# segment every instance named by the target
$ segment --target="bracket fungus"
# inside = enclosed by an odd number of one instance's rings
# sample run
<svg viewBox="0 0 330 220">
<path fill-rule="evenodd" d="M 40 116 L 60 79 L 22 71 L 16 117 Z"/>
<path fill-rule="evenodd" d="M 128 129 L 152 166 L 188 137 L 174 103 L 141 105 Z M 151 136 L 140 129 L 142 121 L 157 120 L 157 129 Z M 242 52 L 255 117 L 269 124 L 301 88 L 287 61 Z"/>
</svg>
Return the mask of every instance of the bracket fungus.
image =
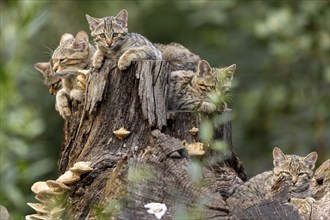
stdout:
<svg viewBox="0 0 330 220">
<path fill-rule="evenodd" d="M 196 142 L 192 143 L 185 143 L 185 147 L 187 151 L 190 156 L 201 156 L 205 154 L 204 148 L 204 144 L 199 142 Z"/>
<path fill-rule="evenodd" d="M 66 209 L 64 208 L 58 207 L 54 207 L 50 212 L 49 214 L 54 217 L 60 219 L 60 218 L 64 213 Z"/>
<path fill-rule="evenodd" d="M 45 206 L 43 204 L 39 203 L 27 203 L 27 205 L 28 205 L 33 209 L 39 214 L 47 214 L 49 213 L 48 210 L 45 210 Z"/>
<path fill-rule="evenodd" d="M 59 192 L 68 191 L 70 188 L 66 185 L 63 183 L 59 181 L 51 180 L 47 180 L 46 183 L 48 187 L 52 188 L 55 192 Z"/>
<path fill-rule="evenodd" d="M 121 127 L 121 128 L 115 131 L 113 131 L 113 132 L 118 139 L 123 140 L 128 136 L 131 132 L 127 130 L 123 127 Z"/>
<path fill-rule="evenodd" d="M 51 194 L 37 194 L 35 197 L 35 199 L 42 203 L 43 204 L 53 203 L 53 200 L 57 199 L 55 198 L 57 197 Z"/>
<path fill-rule="evenodd" d="M 91 166 L 92 162 L 90 161 L 82 161 L 75 163 L 74 166 L 69 169 L 69 170 L 78 175 L 84 174 L 92 171 L 94 169 Z"/>
<path fill-rule="evenodd" d="M 199 130 L 198 128 L 194 127 L 190 129 L 189 132 L 192 136 L 198 135 L 197 134 Z"/>
<path fill-rule="evenodd" d="M 45 181 L 41 181 L 34 183 L 31 188 L 32 192 L 36 194 L 47 194 L 52 192 L 51 188 L 47 185 Z"/>
<path fill-rule="evenodd" d="M 44 215 L 36 214 L 31 214 L 33 215 L 29 215 L 25 216 L 25 219 L 28 220 L 53 220 L 52 218 Z"/>
<path fill-rule="evenodd" d="M 67 171 L 59 177 L 56 181 L 62 182 L 63 183 L 67 185 L 73 184 L 79 181 L 80 179 L 80 175 L 79 175 L 75 173 L 70 170 Z"/>
<path fill-rule="evenodd" d="M 92 162 L 88 161 L 81 161 L 76 163 L 67 171 L 56 180 L 52 180 L 42 181 L 37 182 L 32 185 L 31 190 L 36 194 L 35 198 L 41 203 L 26 203 L 38 213 L 34 214 L 25 216 L 25 220 L 60 220 L 66 211 L 65 207 L 66 201 L 65 192 L 71 189 L 67 186 L 75 183 L 80 180 L 80 175 L 90 172 L 94 169 L 90 166 Z"/>
</svg>

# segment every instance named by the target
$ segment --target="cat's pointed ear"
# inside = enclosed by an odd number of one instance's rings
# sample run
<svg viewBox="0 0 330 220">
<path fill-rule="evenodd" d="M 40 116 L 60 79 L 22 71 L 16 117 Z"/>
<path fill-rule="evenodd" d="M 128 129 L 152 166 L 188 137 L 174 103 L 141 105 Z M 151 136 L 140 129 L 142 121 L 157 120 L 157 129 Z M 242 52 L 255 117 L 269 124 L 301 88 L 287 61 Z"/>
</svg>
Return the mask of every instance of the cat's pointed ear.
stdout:
<svg viewBox="0 0 330 220">
<path fill-rule="evenodd" d="M 207 61 L 203 60 L 201 60 L 198 65 L 198 76 L 204 76 L 205 74 L 209 74 L 211 71 L 211 67 Z"/>
<path fill-rule="evenodd" d="M 233 76 L 233 75 L 236 70 L 236 64 L 233 64 L 228 67 L 226 69 L 227 76 Z"/>
<path fill-rule="evenodd" d="M 102 19 L 98 18 L 95 18 L 87 14 L 85 15 L 87 20 L 88 21 L 90 30 L 93 32 L 100 23 L 101 23 Z"/>
<path fill-rule="evenodd" d="M 50 66 L 50 63 L 48 62 L 39 62 L 34 64 L 34 68 L 44 75 L 45 75 L 45 73 Z"/>
<path fill-rule="evenodd" d="M 305 164 L 311 169 L 314 169 L 316 161 L 317 161 L 318 155 L 316 152 L 311 152 L 313 153 L 308 154 L 304 159 Z"/>
<path fill-rule="evenodd" d="M 117 15 L 115 18 L 115 19 L 119 24 L 125 28 L 127 28 L 128 24 L 128 12 L 124 9 L 122 9 Z"/>
<path fill-rule="evenodd" d="M 276 146 L 273 150 L 273 164 L 274 166 L 278 166 L 284 163 L 286 159 L 286 157 L 284 153 L 277 147 Z"/>
<path fill-rule="evenodd" d="M 74 48 L 78 49 L 83 50 L 87 47 L 89 41 L 88 34 L 84 31 L 79 31 L 77 34 L 73 43 Z"/>
<path fill-rule="evenodd" d="M 72 39 L 74 39 L 73 35 L 69 34 L 70 33 L 66 33 L 61 36 L 60 44 L 62 44 L 66 41 Z"/>
</svg>

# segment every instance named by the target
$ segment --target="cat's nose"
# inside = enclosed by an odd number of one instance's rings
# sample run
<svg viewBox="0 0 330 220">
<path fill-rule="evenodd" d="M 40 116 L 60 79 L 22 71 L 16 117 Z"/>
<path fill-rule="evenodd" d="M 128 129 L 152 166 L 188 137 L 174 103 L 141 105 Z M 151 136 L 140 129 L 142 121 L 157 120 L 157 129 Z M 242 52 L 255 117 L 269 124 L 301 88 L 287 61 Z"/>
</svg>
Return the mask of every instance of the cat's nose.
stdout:
<svg viewBox="0 0 330 220">
<path fill-rule="evenodd" d="M 56 62 L 53 66 L 53 71 L 56 73 L 58 69 L 59 66 Z"/>
<path fill-rule="evenodd" d="M 110 39 L 106 39 L 106 42 L 108 46 L 111 46 L 112 42 L 112 40 Z"/>
<path fill-rule="evenodd" d="M 296 176 L 292 176 L 292 181 L 294 186 L 296 184 L 298 180 L 298 177 Z"/>
</svg>

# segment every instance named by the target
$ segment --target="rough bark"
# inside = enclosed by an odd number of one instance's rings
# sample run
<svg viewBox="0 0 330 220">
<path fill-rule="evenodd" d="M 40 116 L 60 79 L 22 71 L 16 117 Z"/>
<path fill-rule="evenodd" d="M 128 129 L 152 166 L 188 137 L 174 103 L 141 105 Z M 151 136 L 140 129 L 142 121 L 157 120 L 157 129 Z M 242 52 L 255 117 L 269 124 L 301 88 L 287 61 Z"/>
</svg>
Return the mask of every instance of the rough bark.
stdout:
<svg viewBox="0 0 330 220">
<path fill-rule="evenodd" d="M 113 62 L 106 60 L 100 71 L 91 73 L 88 80 L 84 103 L 73 102 L 71 107 L 73 113 L 70 119 L 65 123 L 63 145 L 59 163 L 59 174 L 63 174 L 68 169 L 77 161 L 92 161 L 93 171 L 81 177 L 81 181 L 72 186 L 69 194 L 68 205 L 68 215 L 74 219 L 111 219 L 155 219 L 155 215 L 148 214 L 144 205 L 151 202 L 165 203 L 168 209 L 162 219 L 184 218 L 195 219 L 248 219 L 254 216 L 273 217 L 273 213 L 277 214 L 279 219 L 291 219 L 297 216 L 297 212 L 292 205 L 283 205 L 278 200 L 252 204 L 235 209 L 233 204 L 227 204 L 226 200 L 237 186 L 243 183 L 246 177 L 241 163 L 233 150 L 230 121 L 223 123 L 215 128 L 214 138 L 225 141 L 227 150 L 220 152 L 207 148 L 204 156 L 197 158 L 188 156 L 183 143 L 200 141 L 199 136 L 193 136 L 187 131 L 193 127 L 199 127 L 202 121 L 209 117 L 200 113 L 186 112 L 166 113 L 166 103 L 168 87 L 168 67 L 165 61 L 146 61 L 133 63 L 130 68 L 125 71 L 120 71 Z M 121 127 L 125 128 L 132 132 L 125 140 L 120 140 L 112 133 Z M 195 169 L 202 171 L 197 176 Z"/>
</svg>

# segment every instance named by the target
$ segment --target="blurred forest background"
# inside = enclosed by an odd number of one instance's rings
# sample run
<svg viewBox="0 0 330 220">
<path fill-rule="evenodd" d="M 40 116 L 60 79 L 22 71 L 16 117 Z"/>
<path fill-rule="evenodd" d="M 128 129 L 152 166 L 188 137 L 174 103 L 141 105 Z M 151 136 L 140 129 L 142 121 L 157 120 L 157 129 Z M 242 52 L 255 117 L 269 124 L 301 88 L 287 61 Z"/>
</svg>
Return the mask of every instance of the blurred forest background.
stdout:
<svg viewBox="0 0 330 220">
<path fill-rule="evenodd" d="M 233 109 L 233 142 L 235 150 L 242 161 L 249 177 L 272 168 L 272 159 L 271 152 L 274 146 L 280 146 L 285 153 L 303 155 L 316 150 L 319 154 L 319 163 L 329 158 L 330 136 L 329 114 L 330 110 L 330 38 L 330 7 L 328 0 L 273 1 L 205 0 L 183 1 L 174 0 L 116 1 L 70 1 L 32 0 L 28 1 L 2 0 L 0 4 L 1 8 L 1 61 L 0 74 L 1 96 L 0 102 L 1 116 L 1 129 L 0 133 L 1 149 L 1 179 L 0 204 L 6 206 L 15 219 L 22 219 L 24 215 L 34 212 L 25 203 L 35 201 L 30 188 L 35 181 L 57 178 L 57 160 L 59 156 L 63 121 L 54 108 L 55 98 L 48 93 L 40 73 L 33 68 L 34 63 L 49 60 L 51 51 L 56 48 L 63 33 L 68 32 L 75 35 L 80 29 L 90 33 L 85 17 L 86 13 L 95 17 L 115 15 L 124 7 L 129 13 L 129 31 L 140 33 L 154 42 L 164 43 L 179 42 L 208 61 L 214 68 L 237 63 L 233 100 L 228 106 Z"/>
</svg>

